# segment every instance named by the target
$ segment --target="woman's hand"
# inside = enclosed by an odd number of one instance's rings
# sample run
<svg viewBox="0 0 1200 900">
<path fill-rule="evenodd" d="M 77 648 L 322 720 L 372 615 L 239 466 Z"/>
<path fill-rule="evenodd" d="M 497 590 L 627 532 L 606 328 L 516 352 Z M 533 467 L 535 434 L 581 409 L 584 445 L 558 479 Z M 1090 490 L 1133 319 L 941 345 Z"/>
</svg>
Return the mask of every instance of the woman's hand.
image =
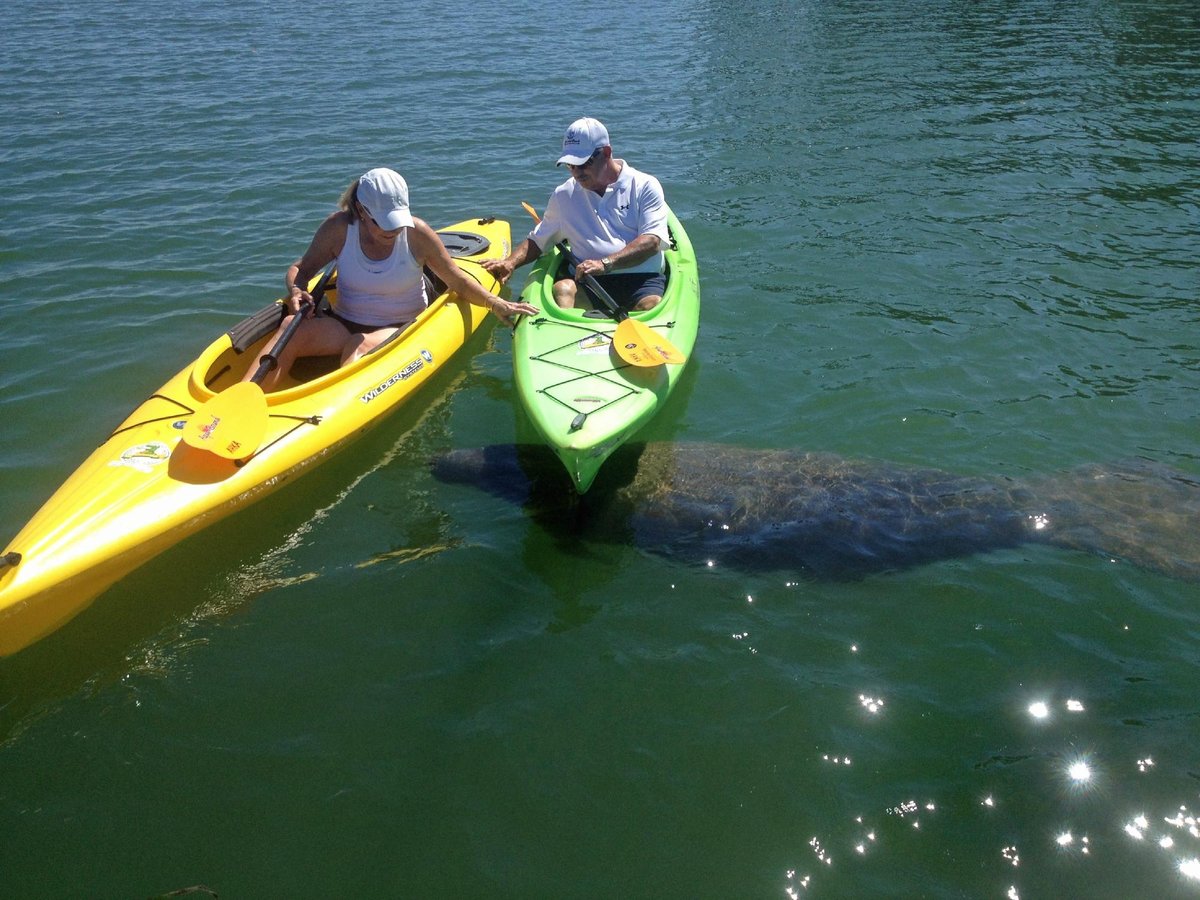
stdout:
<svg viewBox="0 0 1200 900">
<path fill-rule="evenodd" d="M 514 323 L 511 321 L 511 317 L 517 315 L 535 315 L 541 312 L 538 308 L 527 303 L 509 301 L 495 296 L 490 309 L 500 320 L 511 327 Z"/>
<path fill-rule="evenodd" d="M 287 307 L 290 314 L 296 314 L 308 304 L 310 314 L 313 307 L 313 298 L 308 292 L 297 285 L 294 284 L 287 299 Z"/>
</svg>

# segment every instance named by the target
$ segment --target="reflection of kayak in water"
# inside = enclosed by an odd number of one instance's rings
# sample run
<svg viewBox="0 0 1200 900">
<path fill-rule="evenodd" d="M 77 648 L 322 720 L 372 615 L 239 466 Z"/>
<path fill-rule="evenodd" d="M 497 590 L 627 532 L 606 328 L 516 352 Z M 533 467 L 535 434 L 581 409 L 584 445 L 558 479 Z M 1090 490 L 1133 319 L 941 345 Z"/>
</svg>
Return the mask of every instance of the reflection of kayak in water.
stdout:
<svg viewBox="0 0 1200 900">
<path fill-rule="evenodd" d="M 262 402 L 263 437 L 250 446 L 235 442 L 239 459 L 229 459 L 181 440 L 192 420 L 221 421 L 211 413 L 229 394 L 281 321 L 283 308 L 277 303 L 238 324 L 137 408 L 107 441 L 81 465 L 8 546 L 0 560 L 0 655 L 14 653 L 56 628 L 87 606 L 97 594 L 155 555 L 229 513 L 260 498 L 320 462 L 380 420 L 451 360 L 489 314 L 483 307 L 441 295 L 398 337 L 342 368 L 335 357 L 299 359 Z M 440 232 L 443 240 L 460 267 L 495 294 L 499 286 L 477 261 L 505 256 L 511 249 L 508 222 L 490 220 L 462 222 Z M 235 404 L 228 415 L 248 417 L 246 409 Z M 332 281 L 326 297 L 337 295 Z"/>
<path fill-rule="evenodd" d="M 712 444 L 650 444 L 623 448 L 607 463 L 611 475 L 583 498 L 576 498 L 543 448 L 502 446 L 448 452 L 434 461 L 434 475 L 447 482 L 466 482 L 523 504 L 557 533 L 574 530 L 599 540 L 631 541 L 647 549 L 684 558 L 760 568 L 785 568 L 825 577 L 848 577 L 1032 542 L 1102 554 L 1183 579 L 1200 580 L 1200 483 L 1166 467 L 1142 463 L 1109 467 L 1093 466 L 1023 481 L 955 476 L 941 471 L 846 459 L 829 454 L 751 450 Z"/>
</svg>

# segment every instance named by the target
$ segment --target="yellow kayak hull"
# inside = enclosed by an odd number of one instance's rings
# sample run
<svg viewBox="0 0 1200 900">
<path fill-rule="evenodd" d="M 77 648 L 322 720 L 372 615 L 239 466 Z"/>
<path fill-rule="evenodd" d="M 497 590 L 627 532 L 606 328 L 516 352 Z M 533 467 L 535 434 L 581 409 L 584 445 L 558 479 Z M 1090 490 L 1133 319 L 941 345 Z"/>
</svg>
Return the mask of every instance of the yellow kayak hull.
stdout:
<svg viewBox="0 0 1200 900">
<path fill-rule="evenodd" d="M 237 383 L 269 335 L 270 328 L 240 353 L 234 348 L 234 329 L 214 341 L 190 364 L 144 401 L 50 498 L 7 547 L 0 561 L 0 656 L 15 653 L 61 627 L 119 579 L 179 541 L 272 492 L 319 463 L 383 418 L 450 362 L 490 314 L 484 309 L 443 293 L 403 333 L 374 352 L 338 369 L 328 360 L 325 373 L 301 382 L 290 376 L 266 397 L 269 415 L 266 435 L 257 450 L 242 460 L 230 460 L 187 445 L 180 439 L 193 413 L 219 392 Z M 470 220 L 442 229 L 444 235 L 479 235 L 487 240 L 465 248 L 455 262 L 493 294 L 501 287 L 479 264 L 482 259 L 503 257 L 511 250 L 510 224 L 501 220 Z M 293 367 L 293 375 L 305 364 L 321 363 L 310 358 Z M 442 237 L 454 253 L 454 238 Z"/>
</svg>

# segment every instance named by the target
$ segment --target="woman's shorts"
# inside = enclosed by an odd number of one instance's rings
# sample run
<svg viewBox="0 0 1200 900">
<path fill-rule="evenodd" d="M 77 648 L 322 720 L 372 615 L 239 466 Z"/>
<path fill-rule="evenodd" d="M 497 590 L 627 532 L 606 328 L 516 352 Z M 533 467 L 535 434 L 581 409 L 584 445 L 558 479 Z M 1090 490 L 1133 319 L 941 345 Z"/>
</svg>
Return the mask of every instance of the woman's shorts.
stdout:
<svg viewBox="0 0 1200 900">
<path fill-rule="evenodd" d="M 360 334 L 369 333 L 388 328 L 395 328 L 399 329 L 407 326 L 410 322 L 399 322 L 386 325 L 367 325 L 355 322 L 345 318 L 330 310 L 326 310 L 320 314 L 337 320 L 340 323 L 352 334 Z"/>
</svg>

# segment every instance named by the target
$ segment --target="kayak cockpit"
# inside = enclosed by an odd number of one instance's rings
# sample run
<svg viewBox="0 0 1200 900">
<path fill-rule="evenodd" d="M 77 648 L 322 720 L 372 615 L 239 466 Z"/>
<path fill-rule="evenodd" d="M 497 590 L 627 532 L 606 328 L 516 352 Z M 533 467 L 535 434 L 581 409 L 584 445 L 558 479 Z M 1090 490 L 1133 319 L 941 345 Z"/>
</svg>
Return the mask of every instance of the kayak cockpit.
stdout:
<svg viewBox="0 0 1200 900">
<path fill-rule="evenodd" d="M 277 301 L 242 320 L 227 332 L 224 339 L 217 341 L 195 363 L 192 374 L 192 388 L 197 397 L 220 393 L 240 381 L 257 359 L 285 317 L 286 311 L 282 301 Z M 267 391 L 268 396 L 286 391 L 330 374 L 341 368 L 339 355 L 321 355 L 300 357 L 283 373 L 273 389 Z M 426 290 L 431 302 L 426 312 L 445 301 L 445 291 L 426 274 Z M 371 354 L 377 354 L 414 326 L 415 322 L 399 330 L 372 350 Z M 331 302 L 336 303 L 336 284 L 334 280 L 319 304 L 322 310 L 329 310 Z"/>
<path fill-rule="evenodd" d="M 228 342 L 221 340 L 212 345 L 195 363 L 190 379 L 193 395 L 202 400 L 239 382 L 283 320 L 286 313 L 284 301 L 278 300 L 238 322 L 227 332 Z M 277 394 L 326 376 L 341 368 L 337 355 L 303 357 L 297 359 L 268 394 Z M 487 252 L 492 242 L 484 235 L 472 232 L 455 230 L 437 232 L 453 259 L 471 259 Z M 446 285 L 427 267 L 423 273 L 429 306 L 417 320 L 395 333 L 370 351 L 368 355 L 377 354 L 408 332 L 435 307 L 445 302 Z M 336 304 L 337 280 L 336 271 L 326 284 L 319 308 L 327 309 Z M 490 220 L 481 220 L 482 225 Z"/>
</svg>

